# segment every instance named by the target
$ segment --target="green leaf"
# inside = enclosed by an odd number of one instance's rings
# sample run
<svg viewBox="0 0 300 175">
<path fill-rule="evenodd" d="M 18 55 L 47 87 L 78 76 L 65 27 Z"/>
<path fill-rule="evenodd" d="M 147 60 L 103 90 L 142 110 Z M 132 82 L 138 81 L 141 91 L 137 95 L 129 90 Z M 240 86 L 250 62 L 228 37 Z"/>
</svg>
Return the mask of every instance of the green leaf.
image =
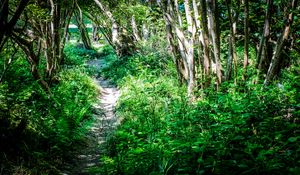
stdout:
<svg viewBox="0 0 300 175">
<path fill-rule="evenodd" d="M 287 140 L 290 142 L 296 142 L 298 138 L 296 137 L 291 137 Z"/>
</svg>

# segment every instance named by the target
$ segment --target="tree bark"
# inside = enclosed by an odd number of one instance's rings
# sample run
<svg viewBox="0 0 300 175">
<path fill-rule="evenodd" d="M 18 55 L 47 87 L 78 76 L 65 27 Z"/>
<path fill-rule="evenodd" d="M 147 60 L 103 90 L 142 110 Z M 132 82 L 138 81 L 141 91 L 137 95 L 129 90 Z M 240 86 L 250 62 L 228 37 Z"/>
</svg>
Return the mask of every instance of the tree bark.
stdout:
<svg viewBox="0 0 300 175">
<path fill-rule="evenodd" d="M 143 39 L 146 40 L 148 39 L 150 35 L 149 30 L 149 29 L 146 23 L 143 23 L 142 28 Z"/>
<path fill-rule="evenodd" d="M 132 16 L 131 21 L 131 25 L 133 33 L 134 36 L 136 41 L 141 41 L 141 38 L 139 34 L 138 25 L 137 27 L 135 16 Z"/>
<path fill-rule="evenodd" d="M 264 29 L 261 38 L 258 51 L 257 53 L 256 62 L 257 60 L 256 67 L 258 68 L 259 74 L 263 72 L 266 73 L 266 65 L 269 65 L 269 60 L 268 62 L 270 55 L 266 53 L 268 53 L 269 45 L 270 31 L 271 12 L 271 9 L 273 5 L 273 0 L 266 0 L 267 4 L 267 8 L 265 16 Z"/>
<path fill-rule="evenodd" d="M 229 81 L 231 79 L 232 73 L 232 69 L 233 55 L 232 53 L 233 51 L 231 37 L 228 37 L 229 48 L 228 51 L 229 55 L 228 53 L 228 57 L 226 65 L 227 65 L 226 68 L 227 66 L 226 70 L 226 74 L 225 77 L 226 81 Z"/>
<path fill-rule="evenodd" d="M 249 57 L 249 4 L 248 0 L 243 0 L 244 8 L 244 33 L 245 37 L 244 38 L 244 62 L 243 79 L 245 82 L 247 74 L 247 69 Z"/>
<path fill-rule="evenodd" d="M 22 0 L 19 2 L 15 12 L 14 13 L 10 20 L 8 22 L 8 15 L 10 11 L 9 6 L 9 1 L 7 0 L 3 0 L 1 1 L 0 16 L 0 52 L 1 52 L 4 45 L 4 42 L 6 42 L 5 36 L 10 36 L 12 32 L 14 27 L 18 21 L 20 17 L 30 0 Z"/>
<path fill-rule="evenodd" d="M 98 35 L 98 26 L 97 26 L 94 24 L 93 23 L 92 30 L 92 37 L 94 42 L 97 42 L 99 40 Z"/>
<path fill-rule="evenodd" d="M 293 22 L 294 12 L 293 12 L 297 5 L 298 0 L 293 0 L 291 3 L 291 13 L 288 15 L 286 24 L 285 25 L 284 29 L 279 39 L 278 39 L 274 54 L 272 58 L 271 64 L 270 64 L 266 78 L 264 82 L 265 87 L 266 86 L 269 85 L 272 80 L 276 75 L 277 72 L 280 72 L 281 66 L 280 68 L 280 63 L 282 58 L 281 55 L 283 48 L 285 44 L 288 39 L 291 28 L 291 26 Z"/>
<path fill-rule="evenodd" d="M 186 74 L 185 76 L 185 71 L 181 69 L 181 65 L 180 60 L 178 57 L 179 55 L 177 46 L 174 43 L 174 37 L 172 29 L 172 25 L 170 24 L 168 20 L 164 20 L 166 21 L 166 28 L 167 38 L 171 54 L 172 54 L 173 61 L 176 67 L 177 74 L 179 85 L 183 84 L 183 78 L 187 79 L 188 78 Z"/>
<path fill-rule="evenodd" d="M 219 86 L 222 82 L 222 74 L 221 69 L 222 71 L 222 66 L 220 62 L 220 37 L 219 39 L 220 34 L 218 33 L 219 31 L 217 28 L 217 23 L 216 21 L 218 17 L 216 13 L 216 9 L 217 9 L 215 0 L 206 0 L 207 4 L 208 17 L 211 31 L 211 35 L 214 52 L 215 63 L 216 65 L 217 83 Z"/>
<path fill-rule="evenodd" d="M 178 23 L 181 28 L 183 24 L 182 19 L 181 12 L 179 11 L 178 0 L 174 0 L 174 4 L 176 15 L 178 19 Z M 169 1 L 169 6 L 171 6 L 171 4 Z"/>
<path fill-rule="evenodd" d="M 46 92 L 51 93 L 50 87 L 49 87 L 48 83 L 44 80 L 40 74 L 38 69 L 39 65 L 39 56 L 38 58 L 39 53 L 37 54 L 35 54 L 33 46 L 33 43 L 30 41 L 26 41 L 28 40 L 24 39 L 16 34 L 12 34 L 12 38 L 20 47 L 23 50 L 27 57 L 27 61 L 29 62 L 31 69 L 31 73 L 33 77 L 38 83 Z"/>
<path fill-rule="evenodd" d="M 114 17 L 112 13 L 102 2 L 98 0 L 93 0 L 107 18 L 110 20 L 112 30 L 111 39 L 111 43 L 113 44 L 113 48 L 115 48 L 116 52 L 119 57 L 123 57 L 128 55 L 132 55 L 136 48 L 134 41 L 134 36 L 126 32 L 128 31 L 124 29 L 126 28 L 121 28 L 121 27 Z"/>
<path fill-rule="evenodd" d="M 235 34 L 233 26 L 233 20 L 231 10 L 231 1 L 229 0 L 225 0 L 227 8 L 230 27 L 230 38 L 231 36 L 230 42 L 231 42 L 230 44 L 232 48 L 232 52 L 230 53 L 232 56 L 233 61 L 234 65 L 234 81 L 236 85 L 237 83 L 238 74 L 237 61 L 236 44 L 235 38 Z"/>
<path fill-rule="evenodd" d="M 195 72 L 194 53 L 194 40 L 196 32 L 195 26 L 193 21 L 192 14 L 190 7 L 190 2 L 189 0 L 185 0 L 184 2 L 186 17 L 187 22 L 188 26 L 188 30 L 189 36 L 186 43 L 185 47 L 187 51 L 186 54 L 188 66 L 189 73 L 188 88 L 188 95 L 191 97 L 193 97 L 193 93 L 195 84 Z"/>
<path fill-rule="evenodd" d="M 82 41 L 84 45 L 85 49 L 91 50 L 92 48 L 92 46 L 90 38 L 89 38 L 87 30 L 83 20 L 83 15 L 82 11 L 80 7 L 77 3 L 76 1 L 77 10 L 76 13 L 76 19 L 78 26 L 81 36 Z"/>
<path fill-rule="evenodd" d="M 181 39 L 177 36 L 181 36 L 182 32 L 178 28 L 176 23 L 173 17 L 176 16 L 174 10 L 173 8 L 170 0 L 168 0 L 166 5 L 162 5 L 163 12 L 166 25 L 167 39 L 172 53 L 173 59 L 175 65 L 177 70 L 179 83 L 182 84 L 184 80 L 188 81 L 189 77 L 188 73 L 188 67 L 186 59 L 186 57 L 184 49 L 184 45 L 182 44 L 183 40 L 181 37 Z"/>
<path fill-rule="evenodd" d="M 207 14 L 207 10 L 205 0 L 200 0 L 200 4 L 201 18 L 201 29 L 202 37 L 203 43 L 202 41 L 203 47 L 203 53 L 204 51 L 203 60 L 204 74 L 204 78 L 206 79 L 204 87 L 208 87 L 210 83 L 211 79 L 211 60 L 209 54 L 209 44 L 208 29 Z"/>
</svg>

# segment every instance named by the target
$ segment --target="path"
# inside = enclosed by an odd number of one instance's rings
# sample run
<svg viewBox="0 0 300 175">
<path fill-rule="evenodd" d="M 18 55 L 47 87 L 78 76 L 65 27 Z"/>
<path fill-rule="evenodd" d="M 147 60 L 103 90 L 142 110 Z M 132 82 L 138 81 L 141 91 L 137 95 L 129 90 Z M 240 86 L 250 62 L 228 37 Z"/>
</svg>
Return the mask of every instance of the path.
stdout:
<svg viewBox="0 0 300 175">
<path fill-rule="evenodd" d="M 98 174 L 96 173 L 90 173 L 99 167 L 99 161 L 102 155 L 106 152 L 105 148 L 106 144 L 105 144 L 110 135 L 111 135 L 119 122 L 115 114 L 115 107 L 118 99 L 120 95 L 118 88 L 109 81 L 101 77 L 94 77 L 94 80 L 101 90 L 101 94 L 98 98 L 98 103 L 94 105 L 95 116 L 95 120 L 92 126 L 88 132 L 86 136 L 87 143 L 85 148 L 79 152 L 76 156 L 76 160 L 72 160 L 74 165 L 70 165 L 72 170 L 68 172 L 62 175 L 83 175 Z M 87 65 L 94 67 L 98 70 L 100 70 L 107 66 L 105 60 L 100 59 L 88 61 Z"/>
</svg>

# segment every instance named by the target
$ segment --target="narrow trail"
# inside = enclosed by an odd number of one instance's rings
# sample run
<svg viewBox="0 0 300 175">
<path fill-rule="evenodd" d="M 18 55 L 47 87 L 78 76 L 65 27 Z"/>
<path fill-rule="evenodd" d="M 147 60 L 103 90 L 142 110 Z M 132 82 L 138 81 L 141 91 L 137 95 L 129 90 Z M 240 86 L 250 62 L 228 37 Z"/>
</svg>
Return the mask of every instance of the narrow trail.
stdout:
<svg viewBox="0 0 300 175">
<path fill-rule="evenodd" d="M 90 129 L 86 135 L 86 146 L 75 155 L 74 156 L 73 165 L 69 166 L 70 171 L 66 173 L 63 173 L 63 175 L 83 175 L 98 174 L 96 170 L 100 165 L 100 159 L 106 151 L 106 143 L 108 139 L 113 133 L 117 126 L 118 126 L 119 122 L 115 114 L 115 107 L 117 102 L 120 95 L 120 91 L 114 84 L 107 80 L 102 77 L 96 77 L 95 75 L 94 80 L 97 85 L 98 85 L 101 92 L 100 96 L 98 98 L 98 102 L 94 106 L 94 121 Z M 98 70 L 105 68 L 108 64 L 102 59 L 98 59 L 87 62 L 87 66 L 94 67 Z"/>
</svg>

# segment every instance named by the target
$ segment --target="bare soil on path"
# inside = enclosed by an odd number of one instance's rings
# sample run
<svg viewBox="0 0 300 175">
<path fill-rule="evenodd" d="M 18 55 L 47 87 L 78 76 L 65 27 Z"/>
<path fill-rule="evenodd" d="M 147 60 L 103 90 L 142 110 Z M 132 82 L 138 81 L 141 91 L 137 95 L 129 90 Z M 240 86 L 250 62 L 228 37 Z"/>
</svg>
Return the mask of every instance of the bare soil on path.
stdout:
<svg viewBox="0 0 300 175">
<path fill-rule="evenodd" d="M 102 77 L 98 77 L 95 74 L 94 80 L 97 85 L 101 91 L 98 101 L 94 106 L 94 119 L 93 123 L 85 137 L 86 142 L 84 148 L 75 153 L 73 162 L 70 166 L 68 172 L 63 173 L 63 175 L 93 175 L 98 174 L 97 171 L 92 171 L 100 167 L 100 159 L 106 152 L 106 145 L 107 141 L 114 132 L 119 123 L 119 121 L 115 113 L 115 109 L 117 101 L 120 96 L 120 92 L 118 88 L 114 84 L 108 80 Z M 87 66 L 93 67 L 97 70 L 101 70 L 107 66 L 107 62 L 102 59 L 98 59 L 87 62 Z"/>
</svg>

